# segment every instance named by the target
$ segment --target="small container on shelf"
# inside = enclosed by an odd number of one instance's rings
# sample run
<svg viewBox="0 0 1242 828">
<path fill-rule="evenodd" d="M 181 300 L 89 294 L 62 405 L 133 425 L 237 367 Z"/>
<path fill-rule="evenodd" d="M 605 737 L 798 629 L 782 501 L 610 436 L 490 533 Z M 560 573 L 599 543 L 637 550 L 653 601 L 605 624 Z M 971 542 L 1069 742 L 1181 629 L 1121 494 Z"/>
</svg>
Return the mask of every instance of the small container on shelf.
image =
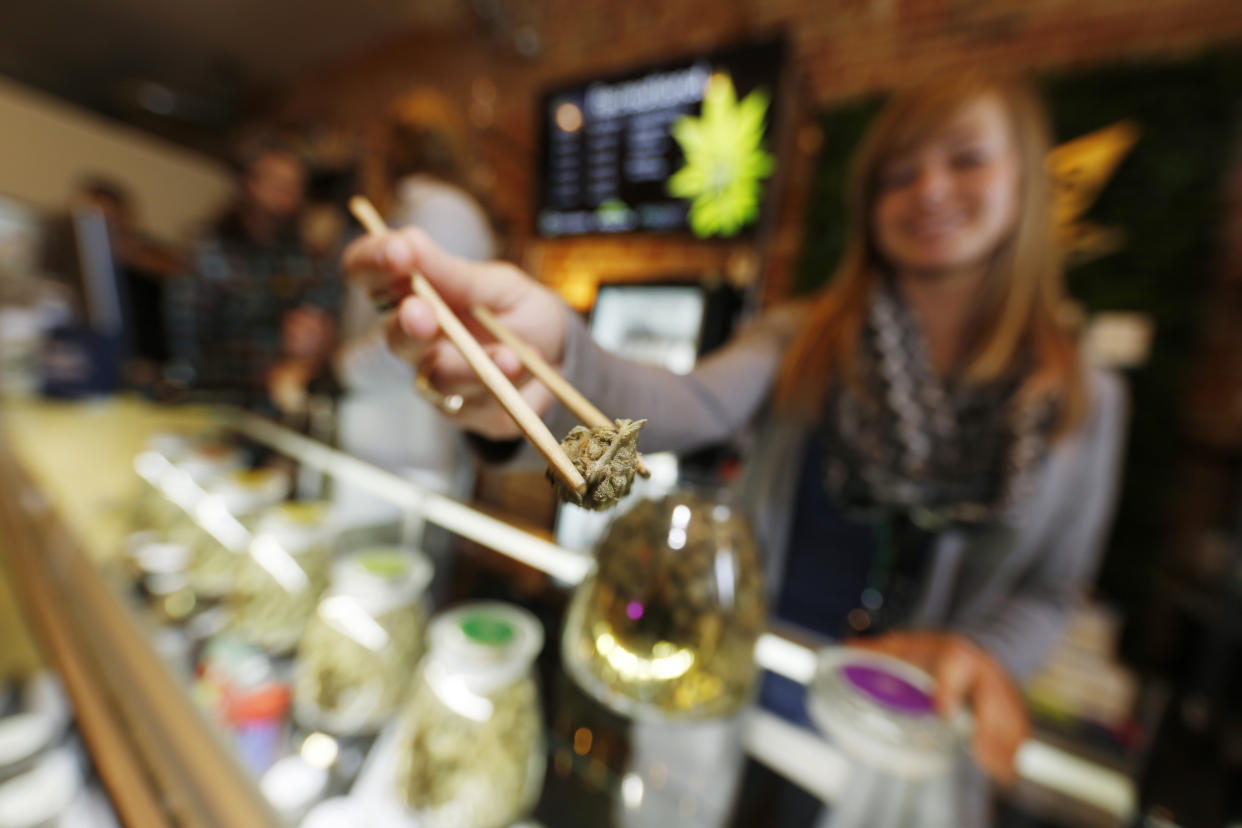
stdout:
<svg viewBox="0 0 1242 828">
<path fill-rule="evenodd" d="M 332 532 L 328 516 L 328 504 L 321 502 L 286 502 L 270 508 L 259 521 L 236 589 L 229 598 L 233 611 L 232 625 L 236 634 L 274 654 L 285 654 L 295 647 L 329 580 L 332 551 Z"/>
<path fill-rule="evenodd" d="M 286 742 L 291 691 L 276 665 L 262 650 L 231 635 L 223 634 L 211 638 L 202 652 L 191 694 L 200 707 L 230 735 L 243 765 L 255 776 L 262 774 L 283 752 Z"/>
<path fill-rule="evenodd" d="M 247 561 L 252 532 L 260 514 L 287 497 L 290 487 L 289 476 L 281 470 L 270 467 L 229 473 L 208 486 L 207 495 L 195 507 L 197 528 L 193 537 L 194 558 L 187 572 L 191 586 L 197 595 L 206 599 L 220 599 L 236 588 Z"/>
<path fill-rule="evenodd" d="M 729 715 L 751 698 L 755 679 L 754 646 L 766 623 L 766 605 L 759 557 L 748 523 L 720 492 L 705 497 L 689 489 L 638 504 L 613 522 L 596 550 L 597 570 L 578 586 L 566 616 L 561 651 L 568 674 L 588 693 L 616 712 L 648 720 L 709 718 Z"/>
<path fill-rule="evenodd" d="M 398 738 L 397 797 L 413 810 L 419 825 L 429 828 L 503 828 L 528 812 L 538 799 L 546 762 L 542 711 L 532 665 L 543 645 L 543 630 L 535 616 L 517 607 L 492 601 L 465 604 L 436 617 L 430 628 L 428 653 L 421 664 Z"/>
<path fill-rule="evenodd" d="M 344 737 L 374 733 L 399 709 L 421 652 L 428 613 L 425 594 L 432 577 L 432 566 L 426 556 L 407 548 L 382 547 L 352 553 L 333 564 L 331 585 L 307 621 L 298 649 L 294 670 L 294 714 L 300 725 Z"/>
</svg>

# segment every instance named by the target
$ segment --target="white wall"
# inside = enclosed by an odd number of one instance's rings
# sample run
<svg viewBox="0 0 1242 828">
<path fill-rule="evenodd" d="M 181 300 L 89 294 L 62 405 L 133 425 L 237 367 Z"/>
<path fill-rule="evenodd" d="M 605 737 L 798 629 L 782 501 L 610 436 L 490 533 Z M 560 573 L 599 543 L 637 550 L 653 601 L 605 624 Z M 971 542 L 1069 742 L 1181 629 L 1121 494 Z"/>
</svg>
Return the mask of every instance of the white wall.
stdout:
<svg viewBox="0 0 1242 828">
<path fill-rule="evenodd" d="M 0 77 L 0 194 L 13 197 L 45 213 L 63 209 L 76 182 L 89 174 L 102 174 L 128 187 L 132 197 L 138 226 L 151 236 L 168 241 L 181 241 L 228 202 L 232 186 L 228 169 L 215 160 L 113 122 Z"/>
</svg>

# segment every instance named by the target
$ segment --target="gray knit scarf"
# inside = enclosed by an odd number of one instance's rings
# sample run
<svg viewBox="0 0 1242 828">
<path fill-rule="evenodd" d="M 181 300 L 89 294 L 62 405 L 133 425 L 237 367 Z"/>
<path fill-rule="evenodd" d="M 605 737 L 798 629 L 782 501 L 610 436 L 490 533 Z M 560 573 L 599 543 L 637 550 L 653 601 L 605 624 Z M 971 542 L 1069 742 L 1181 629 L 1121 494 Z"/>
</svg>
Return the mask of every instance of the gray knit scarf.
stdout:
<svg viewBox="0 0 1242 828">
<path fill-rule="evenodd" d="M 876 517 L 902 513 L 923 528 L 936 529 L 952 524 L 976 524 L 1005 518 L 1015 500 L 1030 488 L 1032 470 L 1047 453 L 1059 406 L 1054 396 L 1020 400 L 1018 392 L 1028 373 L 1029 359 L 1018 359 L 1019 366 L 988 384 L 972 384 L 952 377 L 940 378 L 932 368 L 922 332 L 910 309 L 891 283 L 884 281 L 874 291 L 860 340 L 857 382 L 836 382 L 829 398 L 821 437 L 826 450 L 826 485 L 835 502 L 855 516 Z"/>
</svg>

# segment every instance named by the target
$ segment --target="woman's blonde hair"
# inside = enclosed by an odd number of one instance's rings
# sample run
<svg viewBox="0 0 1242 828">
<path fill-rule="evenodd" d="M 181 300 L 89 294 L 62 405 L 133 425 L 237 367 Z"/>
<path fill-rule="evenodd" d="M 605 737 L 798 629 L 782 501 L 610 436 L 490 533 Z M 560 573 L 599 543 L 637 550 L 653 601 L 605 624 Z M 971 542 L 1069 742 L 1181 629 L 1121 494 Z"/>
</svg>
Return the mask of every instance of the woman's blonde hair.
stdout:
<svg viewBox="0 0 1242 828">
<path fill-rule="evenodd" d="M 1019 359 L 1029 359 L 1030 370 L 1021 394 L 1052 392 L 1060 396 L 1060 434 L 1081 420 L 1086 408 L 1086 389 L 1080 370 L 1076 335 L 1065 322 L 1067 307 L 1061 259 L 1052 232 L 1052 187 L 1044 162 L 1052 142 L 1047 112 L 1033 87 L 1019 80 L 970 72 L 896 94 L 872 124 L 855 157 L 847 197 L 850 226 L 843 258 L 832 281 L 810 308 L 804 325 L 785 357 L 777 382 L 776 399 L 779 411 L 808 422 L 821 415 L 830 384 L 837 380 L 852 381 L 856 352 L 873 285 L 888 269 L 870 229 L 882 165 L 896 156 L 912 150 L 972 101 L 986 95 L 997 95 L 1005 108 L 1021 168 L 1019 209 L 1014 230 L 996 252 L 975 319 L 965 341 L 964 380 L 985 384 L 1015 367 Z"/>
</svg>

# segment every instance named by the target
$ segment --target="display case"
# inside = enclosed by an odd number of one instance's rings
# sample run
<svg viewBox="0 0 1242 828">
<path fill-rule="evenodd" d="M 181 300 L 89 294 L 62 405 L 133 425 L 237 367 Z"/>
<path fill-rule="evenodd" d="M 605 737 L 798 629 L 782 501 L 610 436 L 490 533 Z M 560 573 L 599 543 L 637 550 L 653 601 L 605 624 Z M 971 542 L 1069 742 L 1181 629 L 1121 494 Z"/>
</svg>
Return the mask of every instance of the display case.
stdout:
<svg viewBox="0 0 1242 828">
<path fill-rule="evenodd" d="M 575 587 L 594 573 L 593 559 L 251 414 L 229 409 L 165 408 L 130 399 L 74 404 L 10 401 L 0 407 L 0 526 L 6 575 L 45 655 L 60 673 L 102 780 L 124 825 L 207 826 L 427 825 L 430 801 L 443 825 L 522 821 L 545 826 L 760 824 L 750 767 L 762 767 L 831 807 L 850 787 L 854 761 L 818 732 L 749 704 L 707 721 L 652 723 L 610 710 L 571 681 L 561 663 L 561 630 Z M 1078 825 L 1124 825 L 1136 812 L 1135 788 L 1125 769 L 1091 761 L 1037 737 L 1023 746 L 1018 757 L 1020 798 Z M 231 496 L 197 473 L 205 446 L 219 440 L 245 448 L 244 464 L 280 470 L 288 489 L 266 479 L 244 479 L 265 495 Z M 818 644 L 769 629 L 758 635 L 756 666 L 803 687 L 815 677 Z M 326 500 L 339 482 L 394 504 L 407 519 L 391 524 L 324 525 L 330 507 L 276 505 Z M 454 811 L 441 800 L 458 785 L 450 770 L 464 780 L 512 778 L 513 808 Z M 208 547 L 232 580 L 226 595 L 204 590 L 192 574 Z M 444 615 L 473 601 L 504 602 L 499 617 Z M 476 750 L 461 752 L 438 730 L 475 739 Z M 436 693 L 449 707 L 429 720 L 425 700 Z M 493 732 L 477 722 L 504 714 L 513 723 Z M 447 533 L 449 543 L 423 544 L 418 532 Z M 461 801 L 499 796 L 475 787 Z M 424 657 L 430 626 L 437 659 Z"/>
</svg>

